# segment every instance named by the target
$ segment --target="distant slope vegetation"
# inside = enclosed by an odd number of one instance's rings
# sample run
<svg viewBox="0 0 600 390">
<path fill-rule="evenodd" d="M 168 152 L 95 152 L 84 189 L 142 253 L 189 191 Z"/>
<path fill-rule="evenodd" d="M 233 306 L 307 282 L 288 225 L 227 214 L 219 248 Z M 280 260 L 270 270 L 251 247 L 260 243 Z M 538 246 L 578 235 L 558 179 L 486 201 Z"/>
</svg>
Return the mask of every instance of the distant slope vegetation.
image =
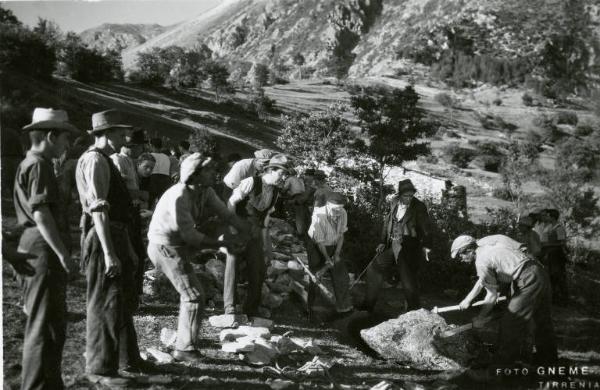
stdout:
<svg viewBox="0 0 600 390">
<path fill-rule="evenodd" d="M 156 24 L 112 24 L 106 23 L 99 26 L 83 31 L 80 35 L 83 42 L 91 48 L 96 49 L 102 52 L 106 50 L 113 50 L 119 52 L 126 49 L 139 46 L 154 37 L 163 33 L 172 27 L 167 27 Z"/>
<path fill-rule="evenodd" d="M 400 67 L 404 58 L 434 62 L 443 57 L 445 51 L 457 48 L 471 55 L 487 54 L 501 58 L 527 58 L 535 63 L 551 37 L 571 30 L 569 23 L 584 25 L 590 35 L 585 38 L 591 53 L 585 60 L 592 64 L 598 64 L 599 8 L 596 0 L 533 0 L 526 2 L 517 0 L 269 0 L 229 0 L 196 18 L 180 24 L 138 46 L 124 51 L 123 60 L 126 69 L 134 68 L 137 54 L 153 47 L 165 47 L 173 45 L 191 48 L 205 42 L 213 51 L 215 55 L 230 61 L 261 62 L 273 66 L 285 66 L 292 69 L 301 66 L 311 74 L 318 76 L 325 74 L 336 75 L 341 71 L 353 76 L 379 75 L 393 72 Z M 570 11 L 567 4 L 576 4 Z M 300 54 L 303 61 L 294 61 Z"/>
</svg>

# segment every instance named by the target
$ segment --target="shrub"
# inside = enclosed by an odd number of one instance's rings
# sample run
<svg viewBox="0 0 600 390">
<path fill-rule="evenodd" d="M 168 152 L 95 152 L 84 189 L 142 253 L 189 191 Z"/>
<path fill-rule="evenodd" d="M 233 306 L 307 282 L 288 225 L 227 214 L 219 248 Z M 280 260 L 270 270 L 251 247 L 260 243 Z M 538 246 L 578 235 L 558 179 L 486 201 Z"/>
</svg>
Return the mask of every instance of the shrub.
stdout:
<svg viewBox="0 0 600 390">
<path fill-rule="evenodd" d="M 253 95 L 249 103 L 249 107 L 260 119 L 265 119 L 268 113 L 271 113 L 275 111 L 275 100 L 272 99 L 265 95 L 264 91 L 261 87 L 258 92 Z"/>
<path fill-rule="evenodd" d="M 492 196 L 499 199 L 510 201 L 512 201 L 512 196 L 510 192 L 507 188 L 503 187 L 497 187 L 492 190 Z"/>
<path fill-rule="evenodd" d="M 585 137 L 591 135 L 595 130 L 593 126 L 589 124 L 579 124 L 576 128 L 574 132 L 574 134 L 581 137 Z"/>
<path fill-rule="evenodd" d="M 188 141 L 190 144 L 190 148 L 192 151 L 201 153 L 209 155 L 214 155 L 218 150 L 218 144 L 216 138 L 207 130 L 203 128 L 195 128 L 189 136 Z"/>
<path fill-rule="evenodd" d="M 450 162 L 460 168 L 466 168 L 469 164 L 476 156 L 476 152 L 472 149 L 462 148 L 456 145 L 449 145 L 444 148 L 444 155 L 447 156 Z"/>
<path fill-rule="evenodd" d="M 558 124 L 565 124 L 569 125 L 576 126 L 578 122 L 578 117 L 576 113 L 572 111 L 562 111 L 558 112 L 555 118 L 555 123 Z"/>
<path fill-rule="evenodd" d="M 557 167 L 569 170 L 578 170 L 583 174 L 585 178 L 591 178 L 598 164 L 597 152 L 591 148 L 588 142 L 580 140 L 574 137 L 570 137 L 557 145 L 556 155 Z"/>
<path fill-rule="evenodd" d="M 477 114 L 476 115 L 480 122 L 483 128 L 490 130 L 499 130 L 504 131 L 511 132 L 517 129 L 518 127 L 512 123 L 506 122 L 502 117 L 495 115 L 497 116 L 487 114 L 483 115 Z"/>
<path fill-rule="evenodd" d="M 497 155 L 481 155 L 473 160 L 474 164 L 479 167 L 486 171 L 491 172 L 498 172 L 502 163 L 503 159 Z"/>
<path fill-rule="evenodd" d="M 498 98 L 497 98 L 493 100 L 492 103 L 497 106 L 501 106 L 503 102 L 502 99 Z"/>
<path fill-rule="evenodd" d="M 455 107 L 456 103 L 455 99 L 453 98 L 447 93 L 441 92 L 443 93 L 439 93 L 434 96 L 434 100 L 443 106 L 446 107 L 450 108 Z"/>
<path fill-rule="evenodd" d="M 524 93 L 522 96 L 522 101 L 524 105 L 530 107 L 528 106 L 533 106 L 533 99 L 528 93 Z"/>
</svg>

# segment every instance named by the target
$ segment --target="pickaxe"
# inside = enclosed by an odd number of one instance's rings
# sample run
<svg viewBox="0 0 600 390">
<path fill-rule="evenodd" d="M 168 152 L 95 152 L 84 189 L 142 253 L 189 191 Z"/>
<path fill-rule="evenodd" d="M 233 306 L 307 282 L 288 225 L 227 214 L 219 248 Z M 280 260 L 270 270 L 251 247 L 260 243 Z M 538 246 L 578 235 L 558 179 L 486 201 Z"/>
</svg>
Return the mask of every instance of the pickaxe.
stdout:
<svg viewBox="0 0 600 390">
<path fill-rule="evenodd" d="M 316 285 L 323 294 L 326 299 L 333 305 L 337 302 L 335 297 L 319 279 L 309 270 L 308 266 L 301 261 L 297 256 L 295 259 L 303 268 L 305 272 L 309 277 L 312 282 Z"/>
<path fill-rule="evenodd" d="M 455 305 L 451 306 L 443 307 L 439 308 L 436 306 L 430 311 L 433 313 L 440 313 L 449 312 L 453 311 L 460 310 L 460 305 Z M 481 300 L 470 305 L 470 307 L 474 307 L 483 305 L 485 301 Z M 506 300 L 506 297 L 502 296 L 501 296 L 497 299 L 496 303 L 501 302 Z"/>
</svg>

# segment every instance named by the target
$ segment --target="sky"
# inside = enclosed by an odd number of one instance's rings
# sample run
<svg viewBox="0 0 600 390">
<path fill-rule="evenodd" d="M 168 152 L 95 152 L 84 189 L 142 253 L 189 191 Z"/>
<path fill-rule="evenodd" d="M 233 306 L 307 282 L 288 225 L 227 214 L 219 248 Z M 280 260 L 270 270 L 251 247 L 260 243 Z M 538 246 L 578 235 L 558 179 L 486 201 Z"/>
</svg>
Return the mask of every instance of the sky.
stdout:
<svg viewBox="0 0 600 390">
<path fill-rule="evenodd" d="M 111 1 L 105 0 L 97 1 L 2 1 L 2 7 L 11 10 L 20 21 L 27 25 L 32 26 L 36 24 L 39 17 L 55 21 L 63 31 L 74 31 L 78 33 L 86 29 L 98 26 L 104 23 L 119 23 L 150 24 L 155 23 L 166 26 L 190 19 L 219 4 L 223 0 L 143 0 Z"/>
</svg>

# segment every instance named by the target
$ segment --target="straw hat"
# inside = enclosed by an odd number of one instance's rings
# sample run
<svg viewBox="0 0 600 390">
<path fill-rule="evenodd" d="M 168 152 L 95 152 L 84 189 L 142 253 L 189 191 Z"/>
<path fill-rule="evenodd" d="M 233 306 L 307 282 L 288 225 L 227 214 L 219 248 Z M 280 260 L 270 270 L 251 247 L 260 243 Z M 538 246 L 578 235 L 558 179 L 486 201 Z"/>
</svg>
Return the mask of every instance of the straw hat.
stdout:
<svg viewBox="0 0 600 390">
<path fill-rule="evenodd" d="M 75 126 L 70 123 L 67 112 L 63 110 L 57 110 L 50 108 L 35 108 L 32 117 L 32 123 L 21 128 L 26 131 L 30 131 L 44 129 L 48 130 L 50 129 L 63 130 L 77 133 L 81 133 Z"/>
<path fill-rule="evenodd" d="M 92 134 L 98 132 L 104 131 L 110 129 L 122 128 L 123 129 L 130 129 L 134 126 L 123 124 L 122 114 L 116 110 L 112 109 L 101 112 L 95 113 L 92 116 L 92 128 L 89 132 Z"/>
</svg>

